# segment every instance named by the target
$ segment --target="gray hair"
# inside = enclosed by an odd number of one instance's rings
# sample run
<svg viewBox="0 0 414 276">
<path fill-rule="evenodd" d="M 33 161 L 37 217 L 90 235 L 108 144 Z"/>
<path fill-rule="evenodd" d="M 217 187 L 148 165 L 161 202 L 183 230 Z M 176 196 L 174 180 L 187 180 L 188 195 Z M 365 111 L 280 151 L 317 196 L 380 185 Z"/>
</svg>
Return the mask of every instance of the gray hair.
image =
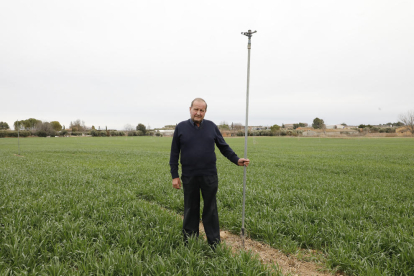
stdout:
<svg viewBox="0 0 414 276">
<path fill-rule="evenodd" d="M 200 101 L 204 102 L 206 106 L 206 111 L 207 109 L 207 104 L 205 100 L 201 98 L 196 98 L 191 102 L 191 106 L 189 107 L 192 107 L 194 102 L 196 101 Z"/>
</svg>

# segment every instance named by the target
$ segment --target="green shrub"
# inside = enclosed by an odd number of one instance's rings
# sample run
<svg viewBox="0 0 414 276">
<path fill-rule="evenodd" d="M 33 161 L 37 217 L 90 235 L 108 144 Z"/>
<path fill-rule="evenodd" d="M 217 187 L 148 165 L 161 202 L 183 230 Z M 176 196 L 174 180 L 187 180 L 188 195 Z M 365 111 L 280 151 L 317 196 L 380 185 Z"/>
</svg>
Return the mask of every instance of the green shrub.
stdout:
<svg viewBox="0 0 414 276">
<path fill-rule="evenodd" d="M 49 137 L 54 137 L 56 136 L 56 132 L 54 130 L 48 131 L 43 130 L 39 130 L 34 133 L 34 135 L 35 135 L 39 137 L 46 137 L 51 136 Z"/>
<path fill-rule="evenodd" d="M 371 127 L 370 130 L 371 133 L 378 133 L 380 129 L 381 128 L 375 127 Z"/>
<path fill-rule="evenodd" d="M 68 131 L 66 130 L 62 130 L 60 133 L 60 135 L 65 136 L 67 135 Z"/>
<path fill-rule="evenodd" d="M 48 136 L 46 132 L 47 131 L 40 130 L 36 132 L 35 135 L 39 137 L 47 137 Z"/>
<path fill-rule="evenodd" d="M 3 131 L 4 135 L 4 137 L 16 137 L 18 136 L 17 131 Z"/>
<path fill-rule="evenodd" d="M 110 136 L 123 136 L 126 134 L 124 132 L 120 131 L 111 131 L 110 134 Z"/>
<path fill-rule="evenodd" d="M 128 136 L 143 136 L 143 132 L 139 130 L 137 131 L 132 131 L 128 132 Z"/>
<path fill-rule="evenodd" d="M 19 133 L 16 131 L 11 131 L 4 130 L 0 131 L 0 138 L 11 137 L 19 137 L 17 136 L 23 137 L 27 137 L 31 135 L 31 132 L 29 131 L 20 131 L 20 133 Z"/>
<path fill-rule="evenodd" d="M 20 134 L 16 131 L 13 131 L 9 132 L 8 138 L 9 137 L 18 137 Z"/>
<path fill-rule="evenodd" d="M 394 128 L 383 128 L 379 129 L 379 132 L 382 133 L 395 133 L 396 131 L 396 129 Z"/>
</svg>

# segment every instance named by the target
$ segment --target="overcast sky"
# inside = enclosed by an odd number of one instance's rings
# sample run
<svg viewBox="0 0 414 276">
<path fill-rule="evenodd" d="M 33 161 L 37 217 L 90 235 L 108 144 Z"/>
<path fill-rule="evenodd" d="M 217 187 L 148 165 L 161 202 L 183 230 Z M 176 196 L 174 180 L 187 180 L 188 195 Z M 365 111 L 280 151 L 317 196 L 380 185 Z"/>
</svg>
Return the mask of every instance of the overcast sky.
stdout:
<svg viewBox="0 0 414 276">
<path fill-rule="evenodd" d="M 208 103 L 206 118 L 218 124 L 223 121 L 244 124 L 245 114 L 247 67 L 247 37 L 240 34 L 250 29 L 257 30 L 252 39 L 249 125 L 267 125 L 303 122 L 311 124 L 315 117 L 323 118 L 326 124 L 378 124 L 398 121 L 398 114 L 414 109 L 414 1 L 388 0 L 334 1 L 330 0 L 278 1 L 169 1 L 72 1 L 13 1 L 0 1 L 0 120 L 12 125 L 17 119 L 35 118 L 44 121 L 58 121 L 67 127 L 71 121 L 78 119 L 85 121 L 85 125 L 113 129 L 123 129 L 127 123 L 135 126 L 139 123 L 156 127 L 177 123 L 190 117 L 188 109 L 193 98 L 202 96 Z"/>
</svg>

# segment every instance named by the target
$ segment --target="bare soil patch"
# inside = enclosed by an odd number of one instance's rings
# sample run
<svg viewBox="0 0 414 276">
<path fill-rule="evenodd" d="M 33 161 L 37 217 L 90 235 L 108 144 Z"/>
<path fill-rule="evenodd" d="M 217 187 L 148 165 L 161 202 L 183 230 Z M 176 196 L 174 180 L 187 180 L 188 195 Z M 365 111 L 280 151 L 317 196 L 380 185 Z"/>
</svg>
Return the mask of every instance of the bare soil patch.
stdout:
<svg viewBox="0 0 414 276">
<path fill-rule="evenodd" d="M 241 250 L 250 251 L 258 255 L 263 264 L 272 265 L 277 265 L 282 271 L 283 275 L 300 276 L 347 276 L 338 272 L 334 273 L 331 272 L 326 269 L 321 262 L 307 261 L 308 260 L 316 260 L 321 254 L 314 250 L 302 250 L 297 254 L 288 256 L 277 249 L 273 248 L 266 244 L 247 238 L 245 241 L 245 248 L 243 248 L 241 237 L 224 230 L 220 232 L 221 241 L 231 248 L 232 252 L 237 255 Z M 205 240 L 206 238 L 204 228 L 202 222 L 200 222 L 199 227 L 200 234 Z M 183 216 L 177 216 L 177 219 L 183 220 Z M 167 211 L 173 213 L 170 209 L 162 208 Z"/>
<path fill-rule="evenodd" d="M 258 255 L 263 264 L 276 265 L 281 269 L 284 275 L 301 276 L 330 276 L 334 275 L 339 276 L 344 274 L 337 273 L 335 274 L 328 271 L 324 268 L 322 264 L 310 261 L 306 261 L 305 259 L 310 258 L 309 259 L 318 254 L 316 251 L 301 250 L 299 258 L 299 254 L 288 256 L 278 250 L 260 242 L 247 238 L 245 240 L 245 248 L 243 248 L 241 236 L 230 233 L 227 231 L 221 231 L 220 234 L 221 240 L 232 249 L 233 253 L 236 254 L 241 250 L 250 251 Z M 200 233 L 202 233 L 205 239 L 203 224 L 200 222 Z"/>
</svg>

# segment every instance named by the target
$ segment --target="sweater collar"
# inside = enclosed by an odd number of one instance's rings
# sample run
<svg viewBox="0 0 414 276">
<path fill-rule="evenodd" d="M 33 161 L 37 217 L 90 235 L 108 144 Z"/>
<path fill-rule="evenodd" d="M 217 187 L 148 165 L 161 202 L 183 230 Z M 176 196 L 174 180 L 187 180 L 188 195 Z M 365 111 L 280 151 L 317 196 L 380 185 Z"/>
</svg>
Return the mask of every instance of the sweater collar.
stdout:
<svg viewBox="0 0 414 276">
<path fill-rule="evenodd" d="M 196 125 L 194 121 L 190 118 L 190 121 L 193 126 L 197 128 L 199 128 L 199 126 Z M 200 124 L 200 127 L 201 127 L 204 121 L 203 119 Z"/>
</svg>

